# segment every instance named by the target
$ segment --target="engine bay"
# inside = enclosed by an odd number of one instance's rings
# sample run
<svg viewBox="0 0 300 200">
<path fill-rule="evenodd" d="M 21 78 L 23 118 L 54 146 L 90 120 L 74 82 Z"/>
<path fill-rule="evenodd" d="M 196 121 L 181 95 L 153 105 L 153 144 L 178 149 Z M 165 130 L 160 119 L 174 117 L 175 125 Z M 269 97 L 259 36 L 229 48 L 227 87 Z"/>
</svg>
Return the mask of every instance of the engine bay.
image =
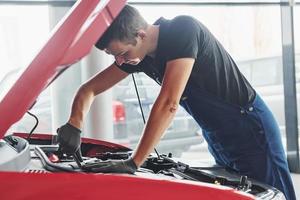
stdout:
<svg viewBox="0 0 300 200">
<path fill-rule="evenodd" d="M 58 145 L 52 142 L 56 140 L 52 138 L 44 139 L 46 138 L 32 137 L 29 142 L 24 138 L 16 136 L 8 136 L 1 140 L 1 153 L 8 150 L 16 152 L 11 155 L 10 161 L 0 161 L 0 170 L 17 171 L 22 171 L 26 173 L 57 173 L 61 172 L 72 173 L 89 173 L 98 174 L 89 170 L 81 165 L 92 165 L 102 161 L 126 159 L 131 156 L 133 150 L 120 146 L 116 146 L 112 143 L 96 143 L 92 141 L 83 142 L 81 146 L 82 158 L 82 162 L 78 163 L 78 160 L 72 155 L 62 154 L 58 149 Z M 133 176 L 163 180 L 184 180 L 200 182 L 229 187 L 235 190 L 251 194 L 262 199 L 269 199 L 278 194 L 278 190 L 232 171 L 221 166 L 214 165 L 210 166 L 198 166 L 190 165 L 177 158 L 173 158 L 171 152 L 167 155 L 161 154 L 151 154 Z M 18 168 L 12 167 L 16 165 L 17 162 L 20 166 Z"/>
</svg>

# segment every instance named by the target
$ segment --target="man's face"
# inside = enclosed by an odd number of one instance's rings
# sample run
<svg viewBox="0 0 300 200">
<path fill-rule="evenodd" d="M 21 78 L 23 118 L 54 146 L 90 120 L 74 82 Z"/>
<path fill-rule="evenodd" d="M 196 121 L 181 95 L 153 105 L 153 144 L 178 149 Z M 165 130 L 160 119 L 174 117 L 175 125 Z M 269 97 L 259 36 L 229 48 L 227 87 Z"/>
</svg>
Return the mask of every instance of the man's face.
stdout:
<svg viewBox="0 0 300 200">
<path fill-rule="evenodd" d="M 128 64 L 135 65 L 139 64 L 144 58 L 146 54 L 146 53 L 145 49 L 141 48 L 143 47 L 143 42 L 141 38 L 137 37 L 136 41 L 138 42 L 135 45 L 126 43 L 127 42 L 122 42 L 118 40 L 113 40 L 104 51 L 109 54 L 114 56 L 116 61 L 118 65 L 122 65 L 124 63 Z"/>
</svg>

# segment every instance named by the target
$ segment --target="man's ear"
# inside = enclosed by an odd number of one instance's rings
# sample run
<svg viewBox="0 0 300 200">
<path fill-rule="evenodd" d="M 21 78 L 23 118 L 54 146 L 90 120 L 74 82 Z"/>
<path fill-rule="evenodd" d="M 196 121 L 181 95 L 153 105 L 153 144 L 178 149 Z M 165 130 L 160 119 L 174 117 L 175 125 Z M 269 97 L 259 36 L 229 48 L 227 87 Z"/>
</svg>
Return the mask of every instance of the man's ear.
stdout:
<svg viewBox="0 0 300 200">
<path fill-rule="evenodd" d="M 138 38 L 139 36 L 142 40 L 146 38 L 147 36 L 146 31 L 142 29 L 140 29 L 139 31 L 138 29 L 137 36 Z"/>
</svg>

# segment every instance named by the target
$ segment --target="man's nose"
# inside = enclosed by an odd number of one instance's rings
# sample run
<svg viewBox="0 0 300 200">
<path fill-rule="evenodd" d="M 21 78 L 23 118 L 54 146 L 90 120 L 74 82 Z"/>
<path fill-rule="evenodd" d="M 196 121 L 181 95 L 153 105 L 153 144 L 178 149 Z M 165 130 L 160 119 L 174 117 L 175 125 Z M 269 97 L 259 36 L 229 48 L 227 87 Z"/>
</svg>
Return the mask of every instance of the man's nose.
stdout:
<svg viewBox="0 0 300 200">
<path fill-rule="evenodd" d="M 125 61 L 125 59 L 121 56 L 115 56 L 115 59 L 118 65 L 122 65 Z"/>
</svg>

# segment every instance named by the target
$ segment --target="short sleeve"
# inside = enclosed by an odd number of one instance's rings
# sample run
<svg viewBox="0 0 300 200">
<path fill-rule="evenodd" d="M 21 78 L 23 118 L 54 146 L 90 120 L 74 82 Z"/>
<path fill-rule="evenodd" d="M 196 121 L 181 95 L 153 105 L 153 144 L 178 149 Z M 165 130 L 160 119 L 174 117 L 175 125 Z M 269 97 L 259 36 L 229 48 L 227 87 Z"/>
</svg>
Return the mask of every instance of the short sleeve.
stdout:
<svg viewBox="0 0 300 200">
<path fill-rule="evenodd" d="M 168 38 L 168 43 L 169 49 L 167 53 L 167 60 L 171 60 L 181 58 L 197 58 L 200 33 L 199 26 L 194 18 L 187 16 L 181 16 L 174 18 L 171 23 L 169 28 L 169 32 L 170 34 Z"/>
</svg>

